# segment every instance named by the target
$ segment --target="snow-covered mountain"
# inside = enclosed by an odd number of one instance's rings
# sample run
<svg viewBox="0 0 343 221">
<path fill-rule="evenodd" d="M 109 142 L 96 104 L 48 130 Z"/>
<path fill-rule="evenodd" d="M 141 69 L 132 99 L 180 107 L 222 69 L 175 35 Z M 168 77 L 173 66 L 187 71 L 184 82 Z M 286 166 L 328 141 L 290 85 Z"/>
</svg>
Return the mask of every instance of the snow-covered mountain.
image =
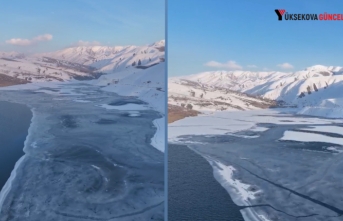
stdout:
<svg viewBox="0 0 343 221">
<path fill-rule="evenodd" d="M 301 71 L 285 73 L 283 72 L 261 72 L 239 71 L 222 71 L 206 72 L 188 76 L 180 77 L 177 79 L 183 79 L 212 87 L 219 87 L 252 95 L 268 99 L 283 101 L 291 105 L 295 105 L 302 108 L 301 113 L 306 114 L 334 117 L 341 117 L 343 112 L 342 92 L 343 86 L 343 67 L 331 67 L 316 65 Z"/>
<path fill-rule="evenodd" d="M 57 81 L 67 81 L 73 79 L 77 80 L 98 78 L 101 74 L 117 73 L 124 70 L 137 69 L 145 69 L 158 64 L 164 61 L 164 40 L 145 46 L 122 46 L 110 47 L 100 46 L 78 47 L 73 47 L 54 52 L 26 55 L 15 52 L 0 52 L 0 85 L 4 86 L 14 84 L 34 82 Z"/>
<path fill-rule="evenodd" d="M 200 82 L 185 79 L 181 78 L 168 78 L 168 104 L 178 106 L 184 107 L 187 109 L 192 109 L 201 111 L 224 110 L 251 110 L 276 106 L 276 102 L 267 99 L 263 99 L 256 96 L 250 96 L 246 94 L 228 89 L 224 87 L 213 85 L 200 83 Z"/>
<path fill-rule="evenodd" d="M 61 50 L 55 52 L 39 54 L 38 56 L 43 57 L 48 57 L 60 60 L 66 60 L 72 62 L 81 64 L 91 66 L 102 72 L 115 72 L 123 70 L 132 66 L 144 68 L 157 64 L 164 60 L 164 49 L 165 41 L 161 40 L 150 45 L 144 46 L 117 46 L 113 47 L 103 46 L 87 46 L 73 47 Z"/>
</svg>

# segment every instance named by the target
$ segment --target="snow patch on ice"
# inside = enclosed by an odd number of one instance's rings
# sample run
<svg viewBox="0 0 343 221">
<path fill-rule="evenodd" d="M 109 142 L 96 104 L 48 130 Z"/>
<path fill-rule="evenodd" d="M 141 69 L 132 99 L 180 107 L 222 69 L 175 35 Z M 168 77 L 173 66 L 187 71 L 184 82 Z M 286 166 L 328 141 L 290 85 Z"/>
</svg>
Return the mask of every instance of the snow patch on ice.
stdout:
<svg viewBox="0 0 343 221">
<path fill-rule="evenodd" d="M 155 134 L 154 135 L 151 140 L 151 145 L 162 152 L 166 151 L 165 150 L 165 126 L 166 128 L 165 121 L 165 117 L 161 117 L 163 118 L 155 119 L 153 122 L 153 123 L 156 128 L 157 129 Z"/>
<path fill-rule="evenodd" d="M 117 106 L 105 104 L 101 104 L 103 105 L 99 105 L 97 106 L 110 110 L 116 109 L 114 110 L 132 111 L 137 110 L 146 110 L 149 108 L 147 107 L 142 105 L 134 104 L 128 104 Z"/>
<path fill-rule="evenodd" d="M 310 128 L 303 128 L 303 130 L 307 130 L 319 132 L 325 132 L 338 134 L 343 135 L 343 129 L 342 127 L 334 126 L 314 126 Z"/>
<path fill-rule="evenodd" d="M 269 219 L 264 215 L 259 214 L 252 208 L 247 208 L 240 210 L 240 211 L 242 215 L 244 220 L 247 221 L 273 221 Z"/>
<path fill-rule="evenodd" d="M 336 144 L 341 145 L 343 145 L 343 140 L 342 138 L 330 137 L 324 135 L 318 134 L 307 133 L 303 132 L 291 131 L 285 131 L 283 137 L 279 139 L 282 140 L 290 141 L 309 142 L 324 142 Z"/>
<path fill-rule="evenodd" d="M 214 169 L 214 173 L 215 177 L 219 182 L 229 193 L 235 204 L 242 206 L 247 205 L 249 205 L 249 200 L 252 200 L 256 198 L 256 194 L 261 192 L 260 190 L 252 191 L 250 190 L 251 186 L 251 185 L 243 183 L 242 181 L 233 178 L 234 172 L 237 170 L 232 166 L 227 166 L 218 161 L 217 161 L 207 158 L 207 159 Z"/>
<path fill-rule="evenodd" d="M 128 111 L 130 117 L 136 117 L 141 116 L 140 112 L 138 111 Z"/>
<path fill-rule="evenodd" d="M 94 165 L 91 165 L 92 167 L 98 170 L 100 170 L 100 168 Z"/>
<path fill-rule="evenodd" d="M 242 135 L 231 133 L 226 133 L 226 135 L 230 135 L 231 136 L 244 138 L 249 139 L 256 138 L 260 137 L 258 135 L 250 136 L 246 135 Z"/>
<path fill-rule="evenodd" d="M 272 220 L 268 219 L 263 215 L 258 215 L 258 217 L 259 217 L 261 221 L 270 221 Z"/>
<path fill-rule="evenodd" d="M 85 103 L 91 102 L 89 101 L 80 99 L 76 99 L 72 101 L 76 102 Z"/>
<path fill-rule="evenodd" d="M 37 148 L 38 146 L 37 147 L 37 142 L 33 142 L 29 145 L 33 148 Z"/>
<path fill-rule="evenodd" d="M 259 127 L 255 126 L 249 129 L 250 131 L 259 132 L 263 132 L 269 129 L 270 128 L 263 127 Z"/>
<path fill-rule="evenodd" d="M 327 150 L 329 150 L 339 153 L 343 153 L 343 148 L 341 147 L 328 147 Z"/>
</svg>

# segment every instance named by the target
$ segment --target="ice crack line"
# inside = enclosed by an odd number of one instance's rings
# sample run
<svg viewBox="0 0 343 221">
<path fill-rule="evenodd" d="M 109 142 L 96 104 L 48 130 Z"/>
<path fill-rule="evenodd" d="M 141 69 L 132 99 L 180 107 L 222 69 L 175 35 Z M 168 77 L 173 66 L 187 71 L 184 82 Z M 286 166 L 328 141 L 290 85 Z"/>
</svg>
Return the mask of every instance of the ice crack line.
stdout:
<svg viewBox="0 0 343 221">
<path fill-rule="evenodd" d="M 244 206 L 240 206 L 240 209 L 250 208 L 257 207 L 269 207 L 275 210 L 276 211 L 280 212 L 292 217 L 297 218 L 303 218 L 310 217 L 318 215 L 321 215 L 319 214 L 313 214 L 307 215 L 297 216 L 287 213 L 284 211 L 277 209 L 274 207 L 268 204 L 261 204 L 259 205 Z"/>
<path fill-rule="evenodd" d="M 159 203 L 145 208 L 140 211 L 135 212 L 127 214 L 125 214 L 108 218 L 100 218 L 88 216 L 75 215 L 67 213 L 60 212 L 58 211 L 54 211 L 56 214 L 61 215 L 67 217 L 75 218 L 79 218 L 91 220 L 105 221 L 109 221 L 113 219 L 120 218 L 128 217 L 129 216 L 138 215 L 156 207 L 157 207 L 163 204 L 165 202 L 163 201 Z"/>
<path fill-rule="evenodd" d="M 271 184 L 280 188 L 288 191 L 298 196 L 308 200 L 314 203 L 324 207 L 330 210 L 336 212 L 339 216 L 343 215 L 343 210 L 340 209 L 328 204 L 315 199 L 305 195 L 293 190 L 276 183 L 275 183 L 260 176 L 250 171 L 242 166 L 238 165 L 240 167 L 246 171 L 254 176 Z"/>
<path fill-rule="evenodd" d="M 323 135 L 330 137 L 339 138 L 343 138 L 343 135 L 335 133 L 327 132 L 322 132 L 309 130 L 303 129 L 293 129 L 292 131 L 298 132 L 309 133 Z"/>
</svg>

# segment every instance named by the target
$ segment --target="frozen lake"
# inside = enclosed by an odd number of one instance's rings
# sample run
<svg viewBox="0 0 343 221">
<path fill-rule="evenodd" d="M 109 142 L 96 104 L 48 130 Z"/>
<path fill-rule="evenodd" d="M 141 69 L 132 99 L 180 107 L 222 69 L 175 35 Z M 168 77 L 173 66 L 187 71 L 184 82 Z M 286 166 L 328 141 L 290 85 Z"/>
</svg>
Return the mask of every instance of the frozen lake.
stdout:
<svg viewBox="0 0 343 221">
<path fill-rule="evenodd" d="M 34 221 L 39 220 L 126 220 L 163 220 L 164 184 L 164 154 L 151 145 L 151 139 L 157 130 L 152 121 L 162 116 L 157 112 L 145 107 L 132 114 L 132 109 L 128 110 L 118 107 L 132 103 L 137 105 L 141 102 L 133 97 L 122 97 L 114 93 L 102 91 L 100 87 L 79 83 L 75 84 L 62 84 L 52 88 L 47 87 L 34 90 L 0 91 L 0 101 L 7 101 L 25 104 L 33 110 L 33 118 L 24 147 L 25 156 L 17 163 L 15 171 L 7 182 L 0 194 L 0 220 L 30 220 Z M 116 106 L 119 108 L 107 108 L 103 105 Z"/>
<path fill-rule="evenodd" d="M 214 177 L 227 191 L 236 205 L 241 206 L 240 210 L 245 220 L 259 220 L 264 221 L 272 220 L 293 221 L 297 220 L 316 221 L 337 221 L 342 220 L 343 212 L 343 196 L 339 194 L 343 189 L 342 177 L 343 165 L 343 148 L 342 144 L 343 138 L 342 134 L 343 126 L 342 120 L 314 118 L 282 113 L 276 110 L 264 110 L 260 111 L 253 111 L 222 113 L 204 116 L 203 119 L 208 118 L 219 119 L 220 123 L 207 126 L 212 122 L 194 118 L 184 122 L 180 122 L 169 127 L 170 134 L 177 134 L 172 141 L 177 144 L 184 144 L 205 158 L 212 167 Z M 180 135 L 180 130 L 188 129 L 189 135 Z M 206 128 L 207 135 L 197 128 L 202 125 Z M 211 204 L 217 205 L 215 197 Z M 189 161 L 189 166 L 196 170 Z M 191 135 L 195 131 L 197 135 Z"/>
</svg>

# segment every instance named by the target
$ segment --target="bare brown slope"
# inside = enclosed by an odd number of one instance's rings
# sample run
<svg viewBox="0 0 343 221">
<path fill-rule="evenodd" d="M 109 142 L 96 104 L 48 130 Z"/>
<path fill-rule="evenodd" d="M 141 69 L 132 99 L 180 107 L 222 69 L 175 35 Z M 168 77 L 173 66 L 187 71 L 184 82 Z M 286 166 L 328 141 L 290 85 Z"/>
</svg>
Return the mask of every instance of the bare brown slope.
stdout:
<svg viewBox="0 0 343 221">
<path fill-rule="evenodd" d="M 24 84 L 29 83 L 29 81 L 24 80 L 2 74 L 0 74 L 0 87 L 4 87 L 13 85 Z"/>
<path fill-rule="evenodd" d="M 168 123 L 170 123 L 174 122 L 178 120 L 180 120 L 186 117 L 197 116 L 200 112 L 194 110 L 190 110 L 179 106 L 168 104 Z"/>
</svg>

